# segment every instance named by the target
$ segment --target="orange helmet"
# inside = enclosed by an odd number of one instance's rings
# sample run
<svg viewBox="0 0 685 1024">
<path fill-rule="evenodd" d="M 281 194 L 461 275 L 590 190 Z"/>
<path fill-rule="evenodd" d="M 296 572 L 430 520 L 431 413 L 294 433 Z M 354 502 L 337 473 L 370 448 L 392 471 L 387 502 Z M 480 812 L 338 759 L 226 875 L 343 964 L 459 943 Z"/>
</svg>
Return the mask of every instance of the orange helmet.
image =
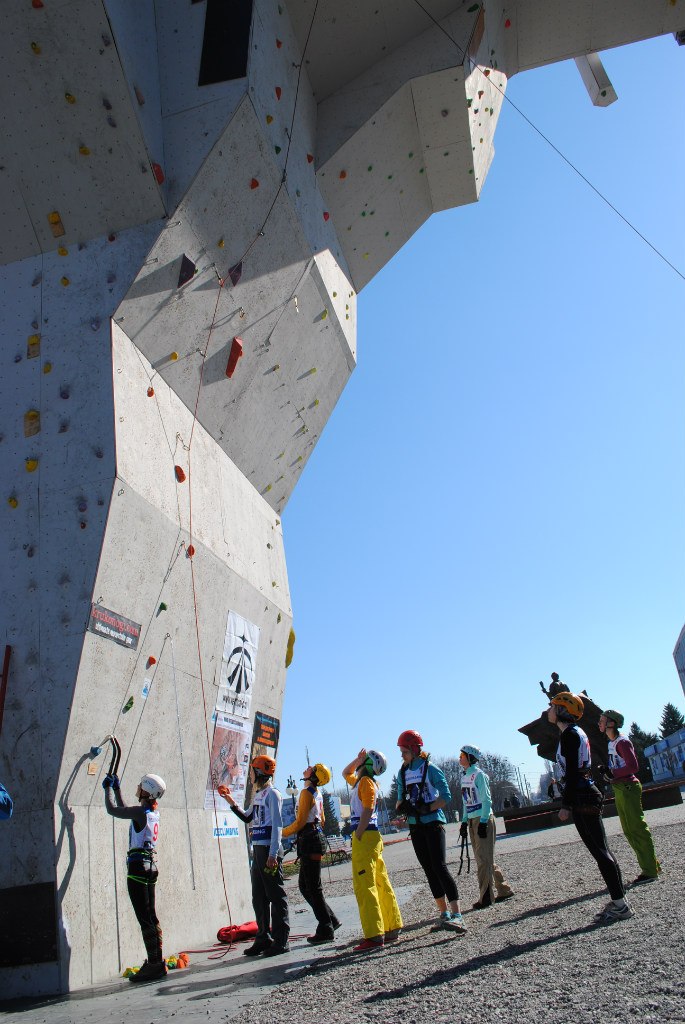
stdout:
<svg viewBox="0 0 685 1024">
<path fill-rule="evenodd" d="M 251 767 L 258 773 L 267 777 L 273 777 L 276 770 L 276 761 L 272 758 L 266 755 L 257 755 L 251 762 Z"/>
<path fill-rule="evenodd" d="M 568 714 L 572 720 L 579 721 L 584 713 L 584 705 L 582 699 L 578 696 L 569 692 L 560 692 L 550 700 L 550 704 L 557 706 Z"/>
</svg>

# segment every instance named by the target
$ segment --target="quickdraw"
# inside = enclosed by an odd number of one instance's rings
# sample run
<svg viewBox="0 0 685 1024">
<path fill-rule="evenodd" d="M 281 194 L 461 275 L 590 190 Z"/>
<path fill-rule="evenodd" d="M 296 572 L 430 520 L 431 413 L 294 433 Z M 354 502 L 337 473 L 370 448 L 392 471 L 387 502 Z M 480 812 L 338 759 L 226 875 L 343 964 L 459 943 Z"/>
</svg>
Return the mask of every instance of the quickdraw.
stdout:
<svg viewBox="0 0 685 1024">
<path fill-rule="evenodd" d="M 461 851 L 460 862 L 458 871 L 458 875 L 461 875 L 463 869 L 464 855 L 466 852 L 467 864 L 467 873 L 470 873 L 470 866 L 471 862 L 469 848 L 468 836 L 463 836 L 461 842 Z"/>
</svg>

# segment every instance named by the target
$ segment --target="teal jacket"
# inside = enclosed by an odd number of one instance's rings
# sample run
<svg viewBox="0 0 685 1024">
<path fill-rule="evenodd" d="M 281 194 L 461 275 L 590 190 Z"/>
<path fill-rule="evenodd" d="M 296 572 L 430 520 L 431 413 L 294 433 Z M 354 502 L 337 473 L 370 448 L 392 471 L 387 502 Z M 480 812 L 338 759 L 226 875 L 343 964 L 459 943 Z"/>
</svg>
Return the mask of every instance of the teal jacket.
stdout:
<svg viewBox="0 0 685 1024">
<path fill-rule="evenodd" d="M 451 799 L 451 793 L 446 779 L 443 772 L 437 767 L 429 762 L 423 787 L 423 794 L 419 792 L 421 779 L 425 762 L 423 758 L 417 757 L 407 766 L 406 773 L 411 780 L 412 774 L 416 780 L 405 787 L 404 774 L 401 768 L 397 777 L 398 801 L 404 800 L 405 794 L 414 804 L 420 800 L 426 803 L 431 803 L 438 798 L 443 798 L 448 805 Z M 426 824 L 433 822 L 446 823 L 446 817 L 442 809 L 416 817 L 409 815 L 407 821 L 409 825 Z"/>
<path fill-rule="evenodd" d="M 462 778 L 461 788 L 463 805 L 461 820 L 464 822 L 472 818 L 478 818 L 483 822 L 487 822 L 492 812 L 492 805 L 489 778 L 476 764 L 465 771 Z"/>
</svg>

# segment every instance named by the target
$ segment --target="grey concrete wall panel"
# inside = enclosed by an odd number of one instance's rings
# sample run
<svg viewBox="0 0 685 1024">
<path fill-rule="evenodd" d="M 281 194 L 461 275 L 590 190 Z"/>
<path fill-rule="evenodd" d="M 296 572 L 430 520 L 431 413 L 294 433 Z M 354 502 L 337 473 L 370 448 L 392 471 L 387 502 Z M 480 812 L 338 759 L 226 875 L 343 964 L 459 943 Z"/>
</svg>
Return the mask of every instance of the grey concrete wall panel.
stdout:
<svg viewBox="0 0 685 1024">
<path fill-rule="evenodd" d="M 0 249 L 0 262 L 9 262 L 40 251 L 45 252 L 163 216 L 164 208 L 147 151 L 102 3 L 89 0 L 76 0 L 66 7 L 53 4 L 30 10 L 19 0 L 4 7 L 4 27 L 0 55 L 16 101 L 2 107 L 2 133 L 5 139 L 2 177 L 10 183 L 17 205 L 9 217 L 16 227 L 30 219 L 32 233 L 4 234 Z M 60 214 L 65 234 L 56 238 L 47 219 L 54 210 Z"/>
<path fill-rule="evenodd" d="M 663 3 L 646 3 L 642 0 L 579 0 L 573 3 L 566 3 L 562 0 L 520 0 L 507 6 L 507 13 L 517 36 L 518 64 L 511 72 L 528 69 L 676 31 L 683 27 L 683 15 L 679 4 Z"/>
</svg>

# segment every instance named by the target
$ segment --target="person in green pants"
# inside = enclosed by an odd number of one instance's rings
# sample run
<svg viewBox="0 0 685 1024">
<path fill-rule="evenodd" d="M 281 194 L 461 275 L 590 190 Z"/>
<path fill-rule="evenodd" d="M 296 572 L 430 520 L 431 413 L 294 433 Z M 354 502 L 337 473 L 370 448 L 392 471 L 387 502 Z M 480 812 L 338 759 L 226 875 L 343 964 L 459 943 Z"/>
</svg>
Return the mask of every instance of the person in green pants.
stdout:
<svg viewBox="0 0 685 1024">
<path fill-rule="evenodd" d="M 608 766 L 598 765 L 599 772 L 612 786 L 617 810 L 624 835 L 635 853 L 640 867 L 640 873 L 631 885 L 637 885 L 655 881 L 661 871 L 650 830 L 645 819 L 641 800 L 642 786 L 637 776 L 639 766 L 633 745 L 630 740 L 619 731 L 624 723 L 624 716 L 619 712 L 610 709 L 603 712 L 599 720 L 599 729 L 608 737 Z"/>
</svg>

